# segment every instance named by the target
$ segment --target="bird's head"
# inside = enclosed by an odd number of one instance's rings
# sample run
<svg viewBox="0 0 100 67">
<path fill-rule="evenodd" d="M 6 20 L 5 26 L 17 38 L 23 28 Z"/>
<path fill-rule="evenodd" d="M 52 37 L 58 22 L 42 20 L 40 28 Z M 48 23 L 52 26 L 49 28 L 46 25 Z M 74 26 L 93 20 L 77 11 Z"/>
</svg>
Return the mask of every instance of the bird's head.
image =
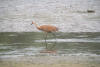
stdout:
<svg viewBox="0 0 100 67">
<path fill-rule="evenodd" d="M 38 29 L 39 27 L 36 23 L 32 21 L 31 25 L 34 24 Z"/>
<path fill-rule="evenodd" d="M 34 24 L 36 24 L 32 21 L 31 25 Z"/>
</svg>

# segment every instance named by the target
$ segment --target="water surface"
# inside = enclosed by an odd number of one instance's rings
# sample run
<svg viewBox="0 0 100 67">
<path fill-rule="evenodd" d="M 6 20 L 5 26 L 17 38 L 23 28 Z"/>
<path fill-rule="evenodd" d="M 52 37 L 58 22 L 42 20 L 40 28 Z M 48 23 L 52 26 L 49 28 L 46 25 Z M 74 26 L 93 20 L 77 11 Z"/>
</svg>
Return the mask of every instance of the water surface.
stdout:
<svg viewBox="0 0 100 67">
<path fill-rule="evenodd" d="M 38 31 L 34 26 L 30 25 L 32 21 L 33 21 L 40 25 L 48 24 L 57 26 L 61 32 L 100 32 L 100 4 L 100 0 L 0 0 L 0 32 L 27 32 Z M 95 12 L 88 12 L 86 11 L 91 10 Z"/>
<path fill-rule="evenodd" d="M 46 41 L 47 41 L 47 47 L 46 49 L 46 44 L 44 39 L 45 35 L 44 33 L 38 32 L 23 32 L 19 33 L 13 32 L 5 32 L 0 33 L 0 58 L 18 57 L 29 56 L 53 56 L 52 54 L 40 52 L 44 50 L 56 51 L 57 52 L 53 55 L 60 56 L 73 56 L 71 55 L 78 56 L 100 56 L 100 35 L 99 31 L 98 33 L 61 33 L 63 32 L 59 33 L 56 33 L 56 39 L 51 35 L 53 34 L 48 34 L 48 37 Z"/>
</svg>

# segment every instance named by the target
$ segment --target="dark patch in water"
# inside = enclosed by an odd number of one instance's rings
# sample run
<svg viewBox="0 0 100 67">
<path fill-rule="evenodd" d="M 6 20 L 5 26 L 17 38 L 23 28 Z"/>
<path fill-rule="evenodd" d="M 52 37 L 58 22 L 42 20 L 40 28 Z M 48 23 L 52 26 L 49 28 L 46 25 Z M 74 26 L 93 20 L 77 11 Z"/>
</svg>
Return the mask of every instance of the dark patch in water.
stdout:
<svg viewBox="0 0 100 67">
<path fill-rule="evenodd" d="M 87 10 L 88 13 L 95 13 L 95 11 L 93 10 Z"/>
</svg>

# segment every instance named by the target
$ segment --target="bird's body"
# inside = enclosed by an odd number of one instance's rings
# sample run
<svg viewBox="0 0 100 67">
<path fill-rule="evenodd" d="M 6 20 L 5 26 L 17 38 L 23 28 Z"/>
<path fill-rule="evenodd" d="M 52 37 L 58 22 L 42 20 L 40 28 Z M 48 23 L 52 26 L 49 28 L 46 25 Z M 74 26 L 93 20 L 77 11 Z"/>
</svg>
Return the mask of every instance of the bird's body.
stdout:
<svg viewBox="0 0 100 67">
<path fill-rule="evenodd" d="M 54 26 L 50 25 L 44 25 L 38 26 L 36 23 L 32 22 L 32 24 L 35 24 L 36 28 L 43 31 L 48 33 L 53 32 L 59 31 L 58 30 L 58 28 Z"/>
<path fill-rule="evenodd" d="M 54 26 L 48 25 L 43 25 L 38 28 L 38 29 L 49 33 L 50 32 L 54 32 L 58 31 L 58 28 Z"/>
</svg>

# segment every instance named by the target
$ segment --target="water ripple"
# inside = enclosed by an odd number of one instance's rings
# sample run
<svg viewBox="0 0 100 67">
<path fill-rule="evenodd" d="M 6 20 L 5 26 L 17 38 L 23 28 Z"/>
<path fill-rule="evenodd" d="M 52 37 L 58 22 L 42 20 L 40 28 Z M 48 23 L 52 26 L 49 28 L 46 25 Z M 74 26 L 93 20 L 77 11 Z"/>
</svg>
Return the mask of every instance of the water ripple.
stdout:
<svg viewBox="0 0 100 67">
<path fill-rule="evenodd" d="M 98 39 L 99 40 L 95 39 L 77 39 L 71 38 L 73 39 L 55 39 L 57 40 L 53 39 L 51 39 L 45 40 L 48 42 L 56 42 L 54 41 L 61 42 L 96 42 L 100 43 L 100 40 Z M 35 42 L 44 42 L 46 41 L 44 40 L 35 40 Z"/>
</svg>

